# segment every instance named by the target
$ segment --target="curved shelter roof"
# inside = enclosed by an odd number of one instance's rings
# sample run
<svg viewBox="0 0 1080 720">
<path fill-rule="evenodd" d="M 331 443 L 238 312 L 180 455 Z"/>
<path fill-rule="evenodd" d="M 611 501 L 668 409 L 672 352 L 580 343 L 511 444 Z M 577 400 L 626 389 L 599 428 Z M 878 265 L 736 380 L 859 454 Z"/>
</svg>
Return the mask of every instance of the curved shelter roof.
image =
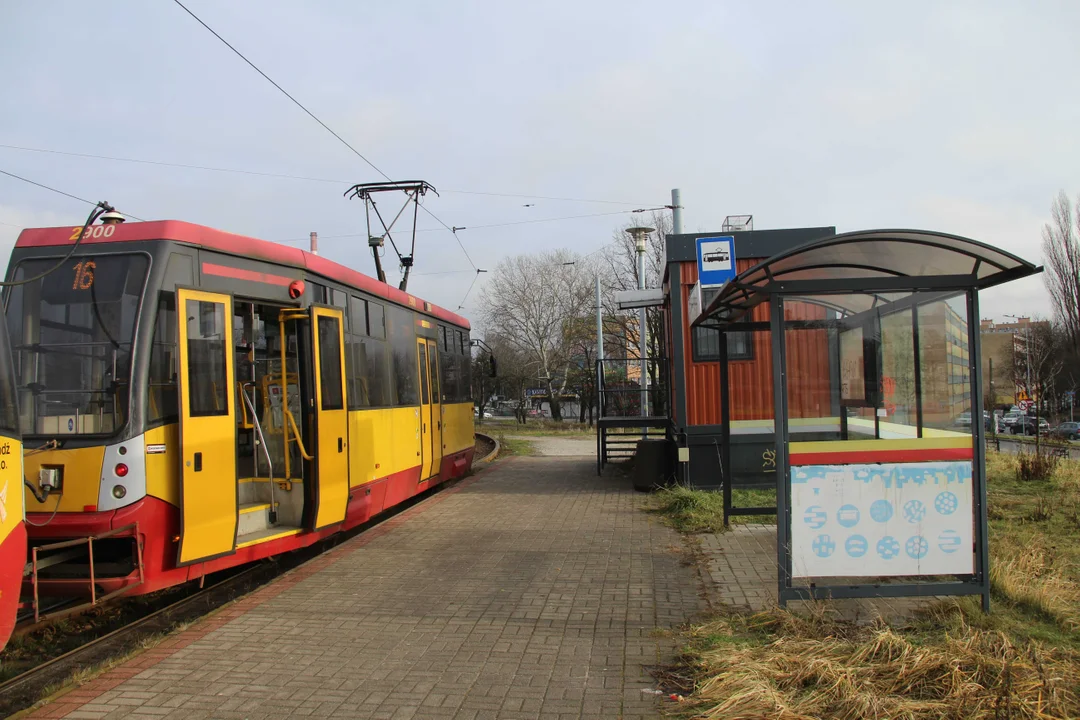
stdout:
<svg viewBox="0 0 1080 720">
<path fill-rule="evenodd" d="M 774 293 L 836 293 L 828 298 L 827 304 L 844 314 L 852 314 L 900 299 L 915 291 L 981 289 L 1041 272 L 1042 268 L 1002 250 L 971 239 L 943 233 L 914 230 L 873 230 L 840 234 L 814 241 L 773 256 L 745 271 L 726 284 L 693 324 L 720 327 L 737 320 Z"/>
</svg>

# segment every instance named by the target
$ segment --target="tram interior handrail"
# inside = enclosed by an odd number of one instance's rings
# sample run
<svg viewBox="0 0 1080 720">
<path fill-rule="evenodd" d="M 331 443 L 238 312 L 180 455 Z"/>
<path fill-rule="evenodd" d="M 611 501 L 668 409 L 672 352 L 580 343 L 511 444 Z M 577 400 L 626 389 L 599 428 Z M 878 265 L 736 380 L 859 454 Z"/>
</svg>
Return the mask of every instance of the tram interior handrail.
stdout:
<svg viewBox="0 0 1080 720">
<path fill-rule="evenodd" d="M 271 525 L 276 524 L 277 514 L 276 510 L 277 506 L 274 497 L 274 483 L 272 461 L 255 407 L 254 403 L 247 393 L 246 388 L 249 384 L 254 392 L 255 383 L 241 384 L 241 392 L 246 408 L 250 412 L 252 425 L 257 436 L 257 441 L 261 448 L 267 462 L 270 492 L 270 498 L 269 521 Z"/>
<path fill-rule="evenodd" d="M 302 437 L 296 423 L 294 417 L 289 409 L 283 405 L 283 413 L 286 418 L 288 423 L 291 427 L 294 437 L 302 456 L 306 460 L 311 461 L 315 458 L 308 453 L 303 443 Z"/>
</svg>

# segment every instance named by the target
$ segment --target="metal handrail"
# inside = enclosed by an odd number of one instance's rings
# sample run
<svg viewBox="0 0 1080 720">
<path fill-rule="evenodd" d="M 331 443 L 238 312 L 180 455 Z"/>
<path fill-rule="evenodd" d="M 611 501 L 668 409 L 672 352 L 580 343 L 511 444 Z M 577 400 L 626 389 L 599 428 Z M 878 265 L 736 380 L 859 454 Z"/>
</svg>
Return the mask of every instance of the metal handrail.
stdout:
<svg viewBox="0 0 1080 720">
<path fill-rule="evenodd" d="M 314 457 L 308 453 L 303 443 L 302 437 L 296 423 L 291 411 L 283 405 L 283 413 L 291 428 L 294 435 L 291 439 L 296 442 L 303 458 L 309 461 L 313 461 Z"/>
<path fill-rule="evenodd" d="M 241 385 L 241 395 L 247 408 L 251 412 L 252 424 L 257 435 L 257 440 L 262 449 L 268 465 L 270 493 L 270 504 L 269 519 L 271 524 L 276 524 L 276 504 L 274 496 L 274 484 L 272 462 L 261 426 L 261 424 L 256 413 L 254 402 L 247 394 L 245 389 L 249 384 L 254 391 L 255 385 L 253 382 Z"/>
</svg>

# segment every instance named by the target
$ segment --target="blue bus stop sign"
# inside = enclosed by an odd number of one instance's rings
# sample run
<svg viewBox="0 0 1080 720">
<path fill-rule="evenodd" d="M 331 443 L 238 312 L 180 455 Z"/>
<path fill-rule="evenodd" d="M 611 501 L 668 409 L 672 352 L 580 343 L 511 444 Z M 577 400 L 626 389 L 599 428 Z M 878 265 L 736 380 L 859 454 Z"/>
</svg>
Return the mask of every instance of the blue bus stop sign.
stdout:
<svg viewBox="0 0 1080 720">
<path fill-rule="evenodd" d="M 699 281 L 702 287 L 716 287 L 721 286 L 736 276 L 734 242 L 733 236 L 697 238 L 697 258 Z"/>
</svg>

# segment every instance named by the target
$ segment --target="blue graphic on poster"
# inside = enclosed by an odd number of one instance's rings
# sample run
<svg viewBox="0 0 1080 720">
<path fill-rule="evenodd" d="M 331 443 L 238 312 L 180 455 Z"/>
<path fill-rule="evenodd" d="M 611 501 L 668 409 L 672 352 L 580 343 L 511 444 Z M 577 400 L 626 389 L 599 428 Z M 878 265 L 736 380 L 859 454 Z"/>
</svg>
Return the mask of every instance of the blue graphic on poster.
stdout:
<svg viewBox="0 0 1080 720">
<path fill-rule="evenodd" d="M 910 523 L 919 523 L 926 515 L 926 505 L 919 500 L 913 499 L 905 503 L 903 510 L 904 518 Z"/>
<path fill-rule="evenodd" d="M 974 573 L 972 469 L 968 460 L 916 463 L 890 463 L 851 465 L 811 465 L 792 468 L 790 542 L 793 578 L 944 575 Z"/>
<path fill-rule="evenodd" d="M 804 513 L 803 517 L 806 524 L 813 529 L 820 529 L 827 523 L 828 516 L 822 508 L 818 506 L 810 506 Z"/>
<path fill-rule="evenodd" d="M 920 559 L 926 556 L 929 550 L 929 544 L 925 538 L 921 536 L 912 536 L 905 542 L 905 551 L 909 557 L 916 559 Z"/>
<path fill-rule="evenodd" d="M 963 540 L 959 533 L 954 530 L 948 529 L 941 532 L 938 536 L 938 547 L 942 552 L 950 554 L 959 550 L 962 545 Z"/>
<path fill-rule="evenodd" d="M 827 558 L 832 555 L 836 548 L 836 544 L 828 534 L 821 534 L 813 541 L 813 551 L 819 558 Z"/>
<path fill-rule="evenodd" d="M 870 514 L 873 521 L 880 523 L 885 523 L 889 521 L 893 514 L 893 508 L 891 503 L 886 500 L 875 500 L 870 506 Z"/>
<path fill-rule="evenodd" d="M 855 505 L 849 504 L 845 504 L 837 511 L 837 520 L 842 527 L 851 528 L 858 524 L 860 517 L 860 511 Z"/>
<path fill-rule="evenodd" d="M 942 515 L 950 515 L 954 513 L 958 506 L 958 499 L 956 495 L 950 491 L 942 491 L 935 497 L 934 504 L 935 510 Z"/>
<path fill-rule="evenodd" d="M 900 546 L 898 541 L 894 538 L 890 536 L 885 536 L 878 541 L 876 550 L 883 559 L 890 560 L 898 556 L 900 551 Z"/>
<path fill-rule="evenodd" d="M 864 556 L 868 550 L 869 545 L 865 537 L 859 534 L 848 537 L 845 543 L 845 550 L 850 557 L 859 558 Z"/>
</svg>

